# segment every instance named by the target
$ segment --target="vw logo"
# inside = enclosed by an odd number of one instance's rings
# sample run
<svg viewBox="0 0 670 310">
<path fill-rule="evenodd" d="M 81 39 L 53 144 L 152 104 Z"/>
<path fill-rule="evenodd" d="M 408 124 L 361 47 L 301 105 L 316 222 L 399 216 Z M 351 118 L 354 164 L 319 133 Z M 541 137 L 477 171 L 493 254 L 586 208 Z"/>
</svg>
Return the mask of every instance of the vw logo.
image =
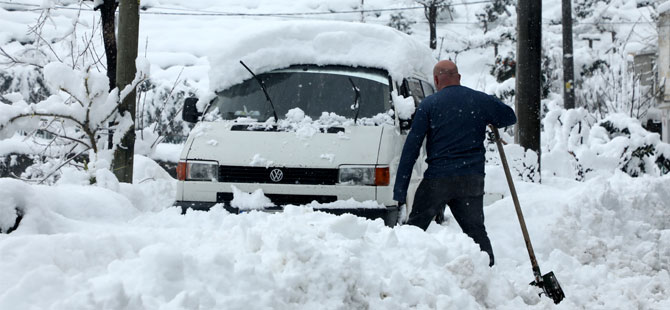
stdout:
<svg viewBox="0 0 670 310">
<path fill-rule="evenodd" d="M 278 169 L 273 169 L 270 173 L 270 179 L 274 182 L 280 182 L 283 178 L 283 174 L 282 170 Z"/>
</svg>

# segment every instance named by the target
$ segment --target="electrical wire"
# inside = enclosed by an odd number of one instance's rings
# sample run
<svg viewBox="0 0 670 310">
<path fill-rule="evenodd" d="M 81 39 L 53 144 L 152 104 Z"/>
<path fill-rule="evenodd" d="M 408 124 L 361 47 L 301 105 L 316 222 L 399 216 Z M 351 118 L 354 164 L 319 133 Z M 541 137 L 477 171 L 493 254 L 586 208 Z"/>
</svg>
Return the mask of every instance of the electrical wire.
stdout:
<svg viewBox="0 0 670 310">
<path fill-rule="evenodd" d="M 165 11 L 150 11 L 147 9 L 141 9 L 139 13 L 143 15 L 185 16 L 202 16 L 225 17 L 264 17 L 287 18 L 297 19 L 309 16 L 338 15 L 336 14 L 357 14 L 415 10 L 424 9 L 424 6 L 411 6 L 407 7 L 393 8 L 351 10 L 335 11 L 299 12 L 269 13 L 252 13 L 230 12 L 215 11 L 160 7 L 153 7 L 150 9 L 163 10 Z M 89 11 L 95 11 L 91 8 L 60 6 L 53 6 L 48 8 L 44 8 L 40 5 L 5 1 L 0 1 L 0 4 L 14 5 L 28 7 L 36 7 L 28 11 L 36 11 L 46 9 L 80 10 Z M 623 21 L 621 22 L 577 22 L 574 24 L 599 25 L 614 25 L 637 24 L 655 24 L 651 21 L 641 22 L 627 22 Z M 441 8 L 455 6 L 461 6 L 488 3 L 492 3 L 494 0 L 480 0 L 460 3 L 444 4 L 437 7 Z M 468 22 L 438 21 L 437 24 L 448 24 L 477 25 L 481 23 L 477 22 Z M 549 22 L 543 22 L 544 25 L 556 25 L 555 23 Z M 181 12 L 166 12 L 165 10 L 183 11 Z M 427 21 L 416 21 L 419 23 L 427 23 Z"/>
</svg>

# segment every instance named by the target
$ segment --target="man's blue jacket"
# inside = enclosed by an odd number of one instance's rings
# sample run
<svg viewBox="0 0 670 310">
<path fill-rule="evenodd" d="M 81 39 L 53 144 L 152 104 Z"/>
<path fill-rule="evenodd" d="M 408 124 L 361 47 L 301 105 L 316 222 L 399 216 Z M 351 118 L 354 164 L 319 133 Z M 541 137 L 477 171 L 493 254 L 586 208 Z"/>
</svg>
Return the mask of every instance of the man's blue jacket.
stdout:
<svg viewBox="0 0 670 310">
<path fill-rule="evenodd" d="M 484 176 L 485 152 L 483 142 L 485 138 L 486 127 L 489 123 L 499 128 L 511 125 L 516 122 L 516 117 L 512 109 L 494 97 L 467 87 L 457 85 L 446 87 L 434 94 L 425 98 L 420 104 L 417 109 L 403 149 L 396 177 L 394 191 L 394 201 L 405 202 L 409 183 L 413 167 L 418 157 L 423 140 L 427 136 L 426 146 L 428 167 L 424 174 L 424 178 L 447 178 L 453 176 L 471 175 L 478 174 Z"/>
</svg>

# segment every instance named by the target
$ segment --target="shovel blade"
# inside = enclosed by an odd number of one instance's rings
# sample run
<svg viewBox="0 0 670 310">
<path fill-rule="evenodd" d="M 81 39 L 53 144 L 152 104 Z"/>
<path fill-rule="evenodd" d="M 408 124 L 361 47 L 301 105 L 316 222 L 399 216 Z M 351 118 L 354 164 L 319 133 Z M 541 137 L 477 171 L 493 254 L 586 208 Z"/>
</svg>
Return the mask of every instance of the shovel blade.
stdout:
<svg viewBox="0 0 670 310">
<path fill-rule="evenodd" d="M 555 304 L 559 304 L 565 297 L 564 293 L 552 270 L 552 272 L 546 274 L 541 277 L 542 281 L 540 283 L 536 283 L 536 281 L 531 282 L 531 285 L 537 286 L 542 289 L 544 294 L 551 298 Z"/>
</svg>

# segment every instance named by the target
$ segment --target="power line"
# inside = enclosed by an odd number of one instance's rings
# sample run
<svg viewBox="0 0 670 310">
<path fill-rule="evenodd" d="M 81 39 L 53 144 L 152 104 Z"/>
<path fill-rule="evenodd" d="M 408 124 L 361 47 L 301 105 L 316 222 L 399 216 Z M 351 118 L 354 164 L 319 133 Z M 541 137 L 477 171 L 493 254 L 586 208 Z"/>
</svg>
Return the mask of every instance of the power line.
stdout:
<svg viewBox="0 0 670 310">
<path fill-rule="evenodd" d="M 252 13 L 230 12 L 200 10 L 159 7 L 154 7 L 151 9 L 164 10 L 174 10 L 183 12 L 173 12 L 157 11 L 139 10 L 141 15 L 187 16 L 202 16 L 225 17 L 263 17 L 292 18 L 296 19 L 305 16 L 316 16 L 346 14 L 375 13 L 380 12 L 405 11 L 423 9 L 423 6 L 408 6 L 410 7 L 353 10 L 306 12 L 263 13 Z M 647 24 L 654 24 L 654 22 L 623 22 L 577 22 L 574 24 L 601 25 Z M 4 1 L 0 1 L 0 4 L 4 4 L 28 7 L 33 7 L 35 8 L 28 11 L 37 11 L 45 9 L 41 5 Z M 482 0 L 476 1 L 458 3 L 438 6 L 439 7 L 461 6 L 468 5 L 488 3 L 492 3 L 494 0 Z M 62 6 L 53 6 L 52 9 L 95 11 L 91 8 L 74 7 Z M 438 21 L 437 24 L 479 25 L 479 22 L 470 22 Z M 543 22 L 544 25 L 556 25 L 555 23 L 547 22 Z M 415 21 L 419 23 L 427 23 L 424 21 Z"/>
<path fill-rule="evenodd" d="M 371 13 L 393 11 L 404 11 L 409 10 L 424 9 L 424 6 L 411 6 L 409 7 L 370 9 L 344 10 L 340 11 L 335 10 L 311 12 L 294 12 L 272 13 L 252 13 L 230 12 L 199 10 L 174 8 L 152 7 L 156 9 L 170 10 L 187 11 L 183 13 L 175 12 L 154 12 L 141 9 L 140 14 L 159 15 L 176 15 L 199 16 L 241 16 L 264 17 L 287 16 L 329 15 L 340 14 L 350 14 Z M 464 2 L 460 3 L 439 5 L 438 7 L 442 8 L 454 6 L 461 6 L 488 3 L 492 3 L 494 0 L 480 0 L 478 1 Z M 43 9 L 40 5 L 5 1 L 0 1 L 0 4 L 5 4 L 29 7 L 35 7 L 39 10 Z M 65 6 L 54 6 L 51 8 L 71 10 L 80 10 L 93 11 L 93 9 L 74 8 Z M 187 12 L 198 12 L 196 13 L 185 13 Z"/>
</svg>

